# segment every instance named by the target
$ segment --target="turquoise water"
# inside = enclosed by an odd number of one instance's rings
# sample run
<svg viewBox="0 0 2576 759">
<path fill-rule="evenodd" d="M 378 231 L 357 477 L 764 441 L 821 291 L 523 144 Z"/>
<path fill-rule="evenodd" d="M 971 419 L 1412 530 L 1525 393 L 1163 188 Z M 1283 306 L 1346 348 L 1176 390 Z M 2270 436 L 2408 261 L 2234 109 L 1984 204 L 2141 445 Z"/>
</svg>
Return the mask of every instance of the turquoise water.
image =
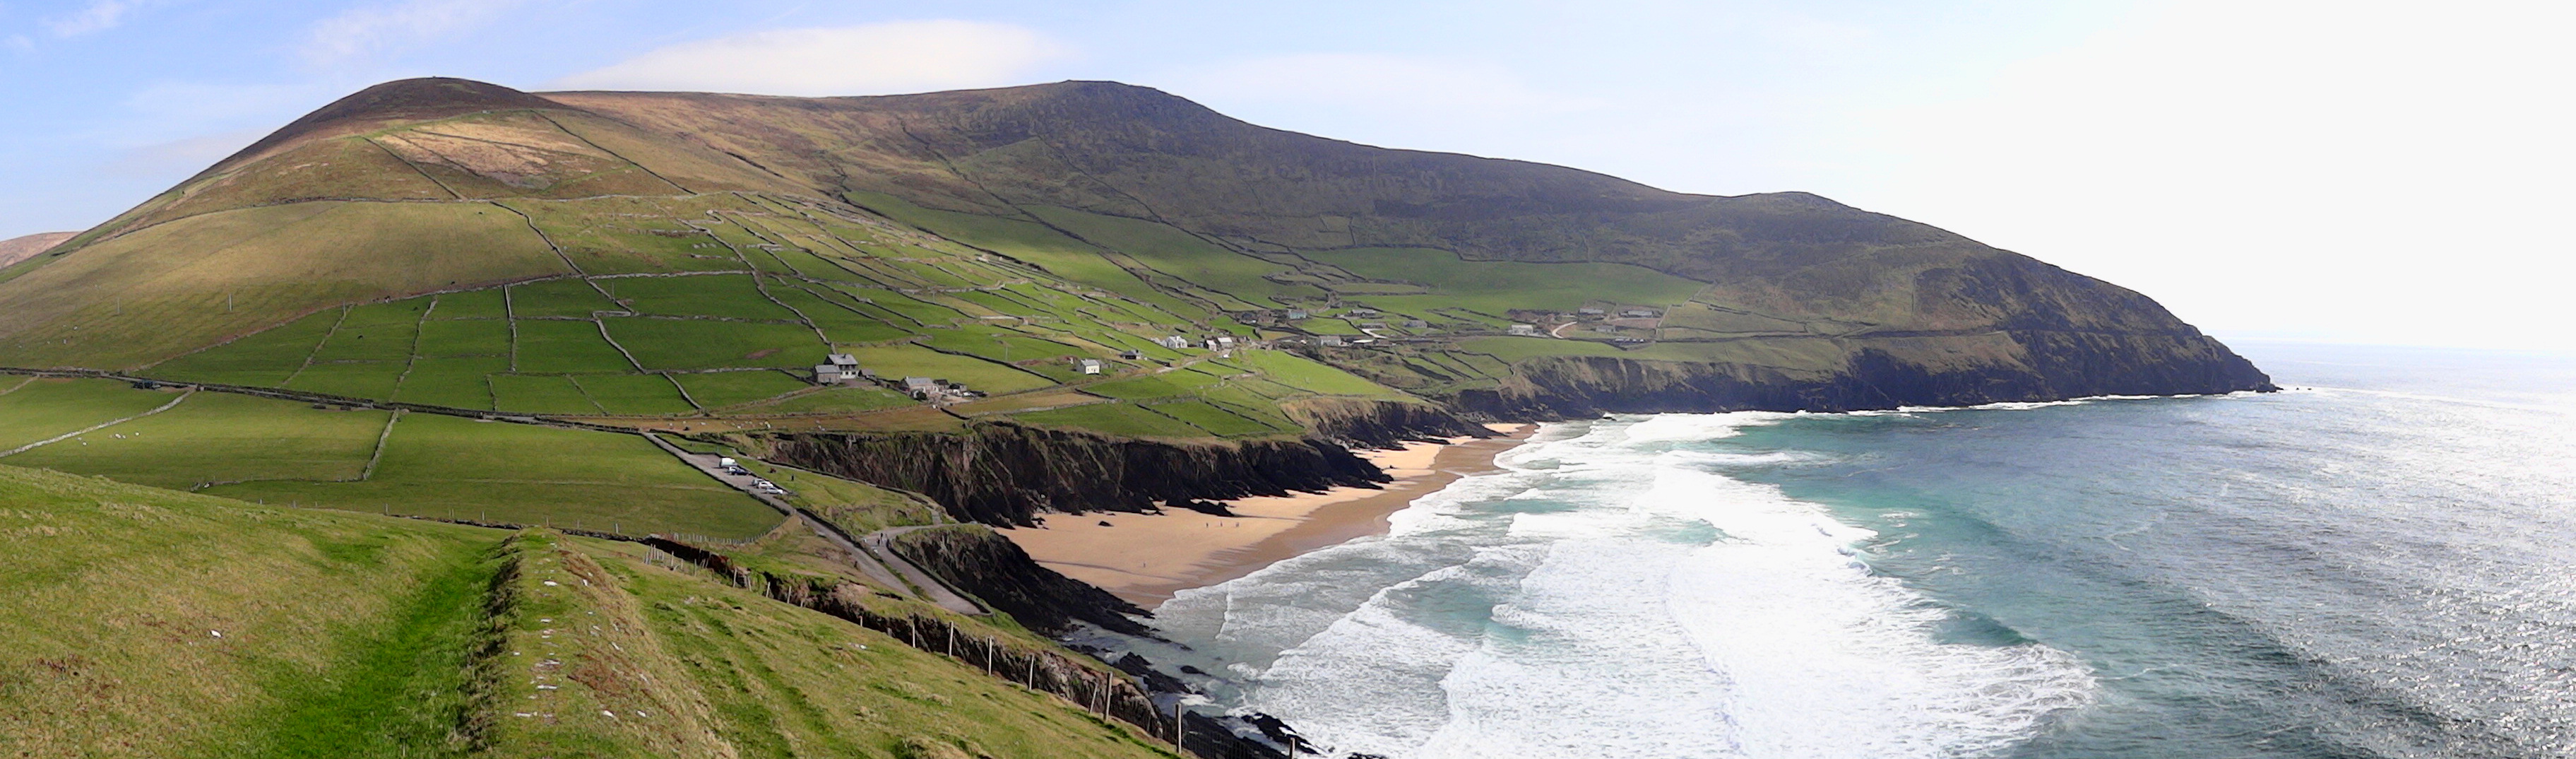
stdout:
<svg viewBox="0 0 2576 759">
<path fill-rule="evenodd" d="M 1151 659 L 1204 669 L 1205 711 L 1258 710 L 1279 716 L 1331 751 L 1403 757 L 2521 757 L 2576 756 L 2576 435 L 2576 360 L 2503 354 L 2253 345 L 2246 352 L 2292 391 L 2227 397 L 2121 399 L 1846 415 L 1739 414 L 1638 416 L 1556 425 L 1498 460 L 1502 472 L 1468 478 L 1396 515 L 1391 534 L 1318 551 L 1226 584 L 1185 592 L 1156 611 L 1174 645 L 1136 644 Z"/>
</svg>

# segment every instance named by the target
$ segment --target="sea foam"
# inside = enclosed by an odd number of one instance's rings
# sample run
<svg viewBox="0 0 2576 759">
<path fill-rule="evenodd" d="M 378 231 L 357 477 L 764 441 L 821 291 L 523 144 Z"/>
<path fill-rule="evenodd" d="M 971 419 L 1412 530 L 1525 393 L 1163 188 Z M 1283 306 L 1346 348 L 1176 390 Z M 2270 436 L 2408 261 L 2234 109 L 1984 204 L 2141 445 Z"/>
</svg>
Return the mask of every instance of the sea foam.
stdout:
<svg viewBox="0 0 2576 759">
<path fill-rule="evenodd" d="M 2093 677 L 2079 661 L 2044 646 L 1943 643 L 1935 633 L 1948 614 L 1895 581 L 1872 573 L 1854 548 L 1873 536 L 1768 487 L 1725 477 L 1727 467 L 1793 464 L 1782 457 L 1733 456 L 1691 447 L 1792 415 L 1738 413 L 1627 418 L 1551 427 L 1496 461 L 1504 471 L 1464 479 L 1395 515 L 1389 534 L 1314 552 L 1221 585 L 1181 593 L 1157 611 L 1163 628 L 1191 648 L 1159 647 L 1149 654 L 1218 668 L 1202 683 L 1221 704 L 1276 714 L 1331 750 L 1416 758 L 1504 755 L 1650 757 L 1969 757 L 2005 750 L 2093 698 Z"/>
</svg>

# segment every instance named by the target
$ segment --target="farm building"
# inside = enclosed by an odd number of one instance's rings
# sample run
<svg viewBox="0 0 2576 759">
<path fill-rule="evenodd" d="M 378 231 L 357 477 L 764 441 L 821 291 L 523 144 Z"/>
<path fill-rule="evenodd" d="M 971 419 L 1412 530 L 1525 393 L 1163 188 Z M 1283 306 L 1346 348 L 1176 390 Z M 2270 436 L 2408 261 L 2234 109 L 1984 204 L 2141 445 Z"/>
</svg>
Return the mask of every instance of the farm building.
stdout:
<svg viewBox="0 0 2576 759">
<path fill-rule="evenodd" d="M 830 354 L 828 358 L 829 363 L 816 365 L 814 369 L 815 383 L 820 384 L 835 384 L 855 381 L 872 376 L 873 372 L 861 368 L 852 354 Z"/>
<path fill-rule="evenodd" d="M 1101 374 L 1105 363 L 1096 358 L 1075 358 L 1071 362 L 1074 369 L 1085 375 L 1094 375 Z"/>
<path fill-rule="evenodd" d="M 1183 349 L 1188 348 L 1191 342 L 1187 337 L 1175 335 L 1157 339 L 1156 343 L 1165 347 L 1175 349 Z"/>
<path fill-rule="evenodd" d="M 1507 333 L 1511 335 L 1524 336 L 1533 336 L 1539 334 L 1536 325 L 1523 323 L 1521 324 L 1513 324 L 1508 327 Z"/>
</svg>

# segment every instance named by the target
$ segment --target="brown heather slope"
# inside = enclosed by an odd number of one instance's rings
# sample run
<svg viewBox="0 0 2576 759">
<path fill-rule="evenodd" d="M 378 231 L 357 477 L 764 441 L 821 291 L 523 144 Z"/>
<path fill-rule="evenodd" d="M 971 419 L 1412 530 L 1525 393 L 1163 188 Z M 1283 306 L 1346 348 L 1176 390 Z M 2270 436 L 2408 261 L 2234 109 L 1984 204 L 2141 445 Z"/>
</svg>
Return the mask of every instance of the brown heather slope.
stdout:
<svg viewBox="0 0 2576 759">
<path fill-rule="evenodd" d="M 0 267 L 4 267 L 32 257 L 76 235 L 76 232 L 47 232 L 27 235 L 0 241 Z"/>
</svg>

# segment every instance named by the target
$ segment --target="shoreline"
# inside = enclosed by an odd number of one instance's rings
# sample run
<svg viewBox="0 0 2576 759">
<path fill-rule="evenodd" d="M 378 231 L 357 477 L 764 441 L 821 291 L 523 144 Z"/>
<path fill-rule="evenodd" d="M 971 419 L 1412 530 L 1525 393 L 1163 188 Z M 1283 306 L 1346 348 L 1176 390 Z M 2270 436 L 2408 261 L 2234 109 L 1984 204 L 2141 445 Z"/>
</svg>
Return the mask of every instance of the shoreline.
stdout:
<svg viewBox="0 0 2576 759">
<path fill-rule="evenodd" d="M 1099 587 L 1149 610 L 1179 591 L 1226 582 L 1303 553 L 1388 531 L 1391 514 L 1467 475 L 1493 470 L 1493 458 L 1528 439 L 1538 427 L 1530 424 L 1487 424 L 1502 436 L 1488 439 L 1454 438 L 1447 444 L 1412 442 L 1397 450 L 1357 451 L 1395 478 L 1378 489 L 1337 487 L 1325 492 L 1242 498 L 1224 502 L 1239 516 L 1225 517 L 1172 508 L 1161 514 L 1106 513 L 1052 514 L 1041 527 L 998 530 L 1047 568 Z"/>
</svg>

